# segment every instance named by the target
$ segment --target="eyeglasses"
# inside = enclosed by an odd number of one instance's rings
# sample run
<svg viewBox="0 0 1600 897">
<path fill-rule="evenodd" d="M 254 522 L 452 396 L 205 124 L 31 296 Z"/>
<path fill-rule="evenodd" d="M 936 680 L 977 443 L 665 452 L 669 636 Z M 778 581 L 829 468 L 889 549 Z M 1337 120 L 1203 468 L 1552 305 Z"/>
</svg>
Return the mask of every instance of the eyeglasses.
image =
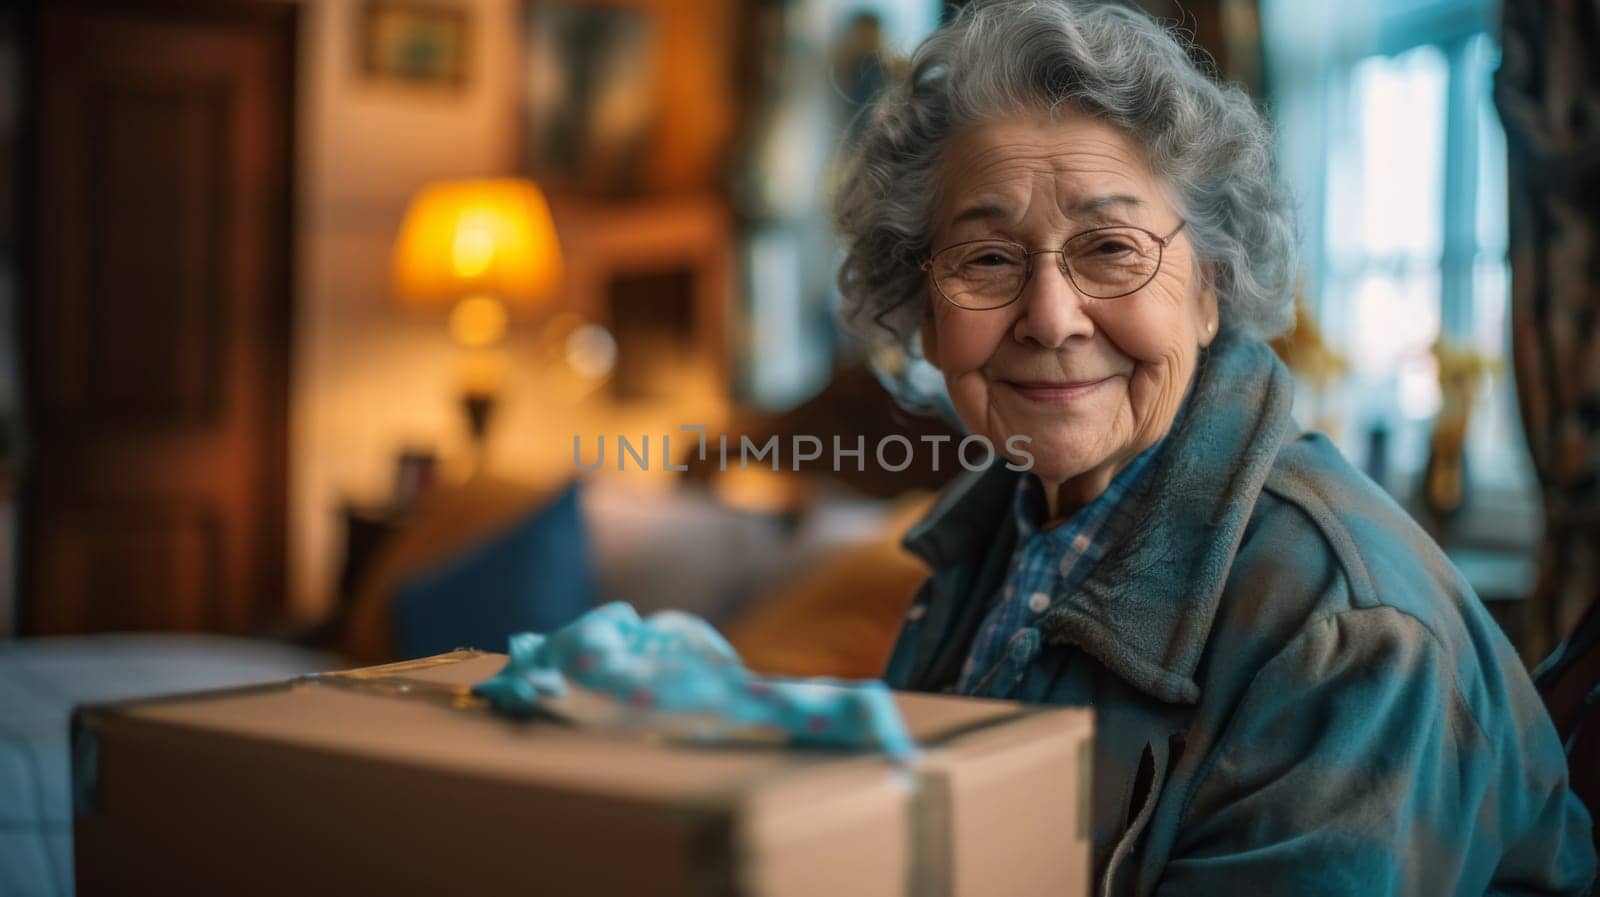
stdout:
<svg viewBox="0 0 1600 897">
<path fill-rule="evenodd" d="M 1083 295 L 1096 299 L 1115 299 L 1133 294 L 1151 282 L 1159 271 L 1164 250 L 1187 222 L 1182 221 L 1164 237 L 1133 225 L 1114 225 L 1083 231 L 1067 239 L 1059 250 L 1030 250 L 1011 240 L 991 239 L 967 241 L 947 246 L 922 263 L 922 270 L 929 272 L 939 293 L 954 306 L 971 310 L 995 310 L 1016 302 L 1033 272 L 1032 256 L 1057 252 L 1060 256 L 1059 268 Z"/>
</svg>

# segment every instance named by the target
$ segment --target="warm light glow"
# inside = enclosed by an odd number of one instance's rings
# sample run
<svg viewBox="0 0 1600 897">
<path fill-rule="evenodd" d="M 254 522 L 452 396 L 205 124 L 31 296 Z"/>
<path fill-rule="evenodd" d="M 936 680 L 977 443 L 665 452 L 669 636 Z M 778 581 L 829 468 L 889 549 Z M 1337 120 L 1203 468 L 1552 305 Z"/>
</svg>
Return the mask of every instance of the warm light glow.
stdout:
<svg viewBox="0 0 1600 897">
<path fill-rule="evenodd" d="M 452 270 L 456 277 L 466 280 L 484 275 L 493 261 L 495 252 L 494 219 L 480 210 L 471 210 L 461 215 L 457 225 L 452 248 L 451 260 Z"/>
<path fill-rule="evenodd" d="M 462 352 L 457 360 L 457 379 L 460 392 L 465 395 L 494 396 L 499 392 L 505 380 L 508 361 L 503 350 L 495 349 L 482 349 Z"/>
<path fill-rule="evenodd" d="M 605 377 L 613 370 L 617 356 L 617 344 L 609 331 L 599 325 L 590 323 L 582 325 L 573 330 L 566 340 L 566 358 L 569 365 L 581 376 L 594 379 Z"/>
<path fill-rule="evenodd" d="M 793 512 L 805 506 L 809 497 L 808 485 L 803 478 L 786 476 L 758 466 L 745 469 L 733 464 L 713 478 L 712 485 L 717 497 L 728 506 L 759 513 L 778 513 Z"/>
<path fill-rule="evenodd" d="M 539 349 L 545 359 L 558 360 L 565 356 L 567 341 L 572 332 L 585 323 L 584 318 L 570 311 L 564 311 L 550 315 L 539 328 Z"/>
<path fill-rule="evenodd" d="M 421 190 L 410 204 L 393 251 L 393 283 L 396 295 L 403 303 L 420 306 L 451 306 L 466 296 L 492 296 L 509 308 L 538 306 L 553 298 L 560 286 L 563 270 L 560 248 L 546 199 L 535 185 L 520 178 L 436 183 Z"/>
<path fill-rule="evenodd" d="M 614 369 L 617 356 L 616 340 L 606 328 L 591 322 L 572 312 L 561 312 L 551 316 L 540 328 L 539 351 L 544 358 L 554 364 L 562 365 L 585 380 L 596 380 L 606 377 Z"/>
<path fill-rule="evenodd" d="M 504 337 L 507 327 L 507 313 L 503 304 L 493 297 L 479 295 L 466 297 L 456 304 L 450 315 L 449 328 L 452 336 L 458 344 L 470 348 L 484 347 L 497 343 Z"/>
</svg>

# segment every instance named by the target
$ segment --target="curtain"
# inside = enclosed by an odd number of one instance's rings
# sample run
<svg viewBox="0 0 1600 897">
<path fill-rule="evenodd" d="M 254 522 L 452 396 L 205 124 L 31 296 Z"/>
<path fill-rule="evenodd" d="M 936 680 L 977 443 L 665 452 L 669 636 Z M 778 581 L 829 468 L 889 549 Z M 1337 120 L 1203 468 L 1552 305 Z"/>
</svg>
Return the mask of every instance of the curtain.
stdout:
<svg viewBox="0 0 1600 897">
<path fill-rule="evenodd" d="M 1523 424 L 1543 496 L 1545 531 L 1539 557 L 1539 577 L 1529 608 L 1529 632 L 1522 649 L 1527 660 L 1545 657 L 1574 619 L 1600 597 L 1600 69 L 1593 64 L 1593 49 L 1600 41 L 1600 8 L 1592 3 L 1553 0 L 1547 3 L 1507 3 L 1503 18 L 1503 57 L 1495 79 L 1495 98 L 1507 135 L 1510 203 L 1509 208 L 1513 360 Z"/>
</svg>

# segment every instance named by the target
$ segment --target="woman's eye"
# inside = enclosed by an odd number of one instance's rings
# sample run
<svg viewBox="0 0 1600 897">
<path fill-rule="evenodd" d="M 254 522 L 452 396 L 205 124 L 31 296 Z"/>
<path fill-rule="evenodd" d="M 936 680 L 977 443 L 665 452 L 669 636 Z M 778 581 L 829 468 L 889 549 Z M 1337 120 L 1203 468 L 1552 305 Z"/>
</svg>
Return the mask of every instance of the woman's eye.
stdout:
<svg viewBox="0 0 1600 897">
<path fill-rule="evenodd" d="M 1104 255 L 1117 255 L 1134 251 L 1134 247 L 1120 240 L 1108 240 L 1097 244 L 1090 249 L 1091 254 Z"/>
<path fill-rule="evenodd" d="M 976 258 L 973 263 L 988 266 L 996 266 L 1012 264 L 1012 260 L 1005 256 L 995 253 L 989 253 Z"/>
</svg>

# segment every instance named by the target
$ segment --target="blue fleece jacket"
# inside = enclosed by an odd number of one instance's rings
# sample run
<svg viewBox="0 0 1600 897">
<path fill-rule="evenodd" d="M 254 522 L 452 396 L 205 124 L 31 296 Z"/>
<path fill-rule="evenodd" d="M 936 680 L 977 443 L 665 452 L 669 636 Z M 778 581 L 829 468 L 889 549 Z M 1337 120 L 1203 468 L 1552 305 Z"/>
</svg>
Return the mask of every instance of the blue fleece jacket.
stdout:
<svg viewBox="0 0 1600 897">
<path fill-rule="evenodd" d="M 1291 420 L 1291 377 L 1265 345 L 1225 333 L 1200 366 L 1185 414 L 1142 479 L 1135 513 L 1119 515 L 1106 552 L 1078 587 L 1051 597 L 1049 610 L 1011 636 L 986 694 L 1037 703 L 1091 705 L 1097 714 L 1092 807 L 1097 895 L 1386 895 L 1583 894 L 1596 875 L 1589 815 L 1568 789 L 1565 760 L 1556 733 L 1515 652 L 1467 583 L 1423 529 L 1319 434 L 1300 433 Z M 955 483 L 905 542 L 933 568 L 900 635 L 885 676 L 896 689 L 950 691 L 1014 550 L 1017 529 L 1009 507 L 1019 474 L 998 464 Z"/>
</svg>

